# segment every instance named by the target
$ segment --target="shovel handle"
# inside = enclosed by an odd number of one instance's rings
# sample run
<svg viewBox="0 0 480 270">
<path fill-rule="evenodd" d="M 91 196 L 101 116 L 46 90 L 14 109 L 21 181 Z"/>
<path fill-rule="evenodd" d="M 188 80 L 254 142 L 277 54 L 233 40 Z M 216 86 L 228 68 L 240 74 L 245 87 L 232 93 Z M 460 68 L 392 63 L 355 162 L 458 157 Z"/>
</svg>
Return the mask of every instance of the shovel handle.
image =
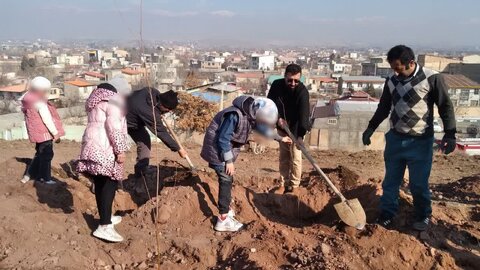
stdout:
<svg viewBox="0 0 480 270">
<path fill-rule="evenodd" d="M 283 125 L 282 128 L 288 135 L 292 140 L 298 147 L 302 152 L 303 154 L 309 161 L 315 169 L 322 177 L 327 183 L 329 186 L 334 192 L 341 200 L 342 202 L 346 201 L 346 199 L 343 195 L 331 181 L 328 177 L 319 166 L 307 150 L 303 144 L 299 143 L 297 138 L 294 137 L 294 136 L 287 125 Z"/>
<path fill-rule="evenodd" d="M 168 123 L 163 115 L 161 116 L 162 120 L 162 121 L 170 134 L 174 139 L 180 147 L 182 149 L 184 149 L 183 145 L 181 143 L 176 134 Z M 195 172 L 196 168 L 193 163 L 189 157 L 190 156 L 186 156 L 185 158 L 187 161 L 191 170 Z"/>
</svg>

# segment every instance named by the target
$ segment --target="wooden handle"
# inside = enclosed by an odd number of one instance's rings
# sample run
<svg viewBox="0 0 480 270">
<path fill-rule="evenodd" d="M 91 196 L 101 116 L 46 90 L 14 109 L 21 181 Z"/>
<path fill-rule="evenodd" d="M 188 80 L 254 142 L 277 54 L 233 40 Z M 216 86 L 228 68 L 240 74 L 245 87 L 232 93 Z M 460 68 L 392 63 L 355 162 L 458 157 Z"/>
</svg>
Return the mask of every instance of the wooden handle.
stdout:
<svg viewBox="0 0 480 270">
<path fill-rule="evenodd" d="M 346 199 L 343 195 L 331 181 L 325 173 L 324 173 L 316 162 L 306 149 L 304 145 L 298 142 L 297 138 L 295 138 L 289 129 L 288 125 L 287 125 L 282 126 L 282 127 L 295 144 L 299 147 L 305 157 L 308 159 L 315 169 L 322 177 L 327 183 L 329 186 L 341 200 L 342 202 L 346 201 Z"/>
<path fill-rule="evenodd" d="M 177 136 L 171 127 L 168 123 L 163 115 L 162 116 L 162 121 L 166 127 L 171 136 L 172 136 L 177 143 L 180 147 L 181 149 L 185 149 L 184 148 Z M 184 158 L 188 161 L 187 162 L 192 170 L 196 170 L 196 169 L 193 163 L 189 157 L 187 156 Z"/>
</svg>

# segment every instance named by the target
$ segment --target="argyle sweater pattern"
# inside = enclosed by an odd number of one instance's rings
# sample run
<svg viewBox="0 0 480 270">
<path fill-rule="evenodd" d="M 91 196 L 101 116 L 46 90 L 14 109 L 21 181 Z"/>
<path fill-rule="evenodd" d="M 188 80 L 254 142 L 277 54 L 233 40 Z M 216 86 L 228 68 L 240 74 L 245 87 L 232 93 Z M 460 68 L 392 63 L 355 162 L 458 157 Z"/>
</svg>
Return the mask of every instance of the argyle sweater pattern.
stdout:
<svg viewBox="0 0 480 270">
<path fill-rule="evenodd" d="M 369 124 L 369 128 L 376 129 L 384 119 L 390 115 L 390 125 L 391 129 L 400 134 L 411 136 L 433 136 L 433 104 L 438 105 L 439 114 L 443 122 L 445 133 L 450 137 L 455 137 L 456 125 L 453 106 L 448 96 L 447 92 L 448 88 L 440 74 L 438 72 L 422 67 L 417 64 L 415 68 L 415 72 L 409 77 L 405 79 L 399 79 L 396 75 L 392 75 L 387 78 L 382 96 L 377 109 Z"/>
</svg>

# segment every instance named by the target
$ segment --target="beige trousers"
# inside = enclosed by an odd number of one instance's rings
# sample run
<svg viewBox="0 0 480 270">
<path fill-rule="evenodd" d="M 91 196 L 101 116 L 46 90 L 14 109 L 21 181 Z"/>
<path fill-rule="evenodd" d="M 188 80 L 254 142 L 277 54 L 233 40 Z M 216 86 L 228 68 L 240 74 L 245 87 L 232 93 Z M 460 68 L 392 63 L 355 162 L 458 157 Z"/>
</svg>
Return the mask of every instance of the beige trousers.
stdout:
<svg viewBox="0 0 480 270">
<path fill-rule="evenodd" d="M 287 144 L 280 141 L 279 167 L 280 175 L 280 179 L 282 183 L 286 186 L 298 187 L 300 184 L 302 173 L 302 152 L 293 144 Z"/>
</svg>

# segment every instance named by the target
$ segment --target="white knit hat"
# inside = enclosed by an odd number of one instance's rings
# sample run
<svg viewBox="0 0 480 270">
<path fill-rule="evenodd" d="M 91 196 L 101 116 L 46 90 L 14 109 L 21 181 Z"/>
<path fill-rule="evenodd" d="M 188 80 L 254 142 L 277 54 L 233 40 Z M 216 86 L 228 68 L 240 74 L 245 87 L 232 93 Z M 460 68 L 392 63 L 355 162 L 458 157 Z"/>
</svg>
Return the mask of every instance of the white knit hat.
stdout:
<svg viewBox="0 0 480 270">
<path fill-rule="evenodd" d="M 29 88 L 36 91 L 41 91 L 46 92 L 50 91 L 51 87 L 51 82 L 46 78 L 41 76 L 37 76 L 30 81 L 30 85 Z"/>
<path fill-rule="evenodd" d="M 108 83 L 115 87 L 115 88 L 119 94 L 126 96 L 132 93 L 132 88 L 131 86 L 124 75 L 117 75 L 112 78 L 112 79 L 108 81 Z"/>
</svg>

